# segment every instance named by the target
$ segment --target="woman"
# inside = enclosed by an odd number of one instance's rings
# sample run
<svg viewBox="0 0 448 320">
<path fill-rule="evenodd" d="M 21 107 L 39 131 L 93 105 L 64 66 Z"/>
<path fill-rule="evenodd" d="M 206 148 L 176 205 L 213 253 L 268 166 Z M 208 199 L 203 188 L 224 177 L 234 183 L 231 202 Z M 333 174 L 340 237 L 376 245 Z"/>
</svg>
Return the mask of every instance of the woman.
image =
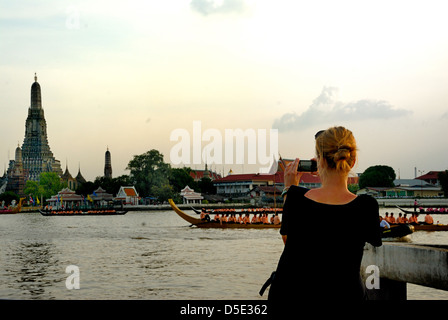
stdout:
<svg viewBox="0 0 448 320">
<path fill-rule="evenodd" d="M 348 174 L 355 164 L 357 153 L 356 142 L 351 131 L 341 127 L 335 127 L 316 133 L 316 158 L 318 171 L 322 184 L 320 188 L 310 190 L 297 186 L 303 173 L 297 171 L 299 159 L 289 164 L 285 171 L 285 189 L 286 195 L 280 232 L 285 244 L 269 293 L 269 300 L 282 303 L 282 308 L 289 306 L 297 309 L 297 303 L 305 299 L 322 301 L 341 300 L 345 301 L 366 299 L 364 286 L 360 277 L 360 267 L 365 241 L 377 246 L 382 245 L 379 223 L 379 214 L 378 205 L 375 199 L 366 195 L 356 196 L 347 189 Z M 339 220 L 341 216 L 348 216 L 358 223 L 349 228 L 342 225 Z M 302 222 L 311 214 L 319 221 L 326 222 L 310 225 Z"/>
</svg>

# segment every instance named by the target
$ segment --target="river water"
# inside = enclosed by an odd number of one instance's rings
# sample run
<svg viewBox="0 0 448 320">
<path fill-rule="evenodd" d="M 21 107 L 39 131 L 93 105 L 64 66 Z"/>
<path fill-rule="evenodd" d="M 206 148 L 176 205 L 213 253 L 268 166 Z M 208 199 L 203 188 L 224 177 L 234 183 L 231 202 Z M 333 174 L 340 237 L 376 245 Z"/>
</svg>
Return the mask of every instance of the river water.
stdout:
<svg viewBox="0 0 448 320">
<path fill-rule="evenodd" d="M 146 212 L 129 212 L 124 216 L 44 217 L 37 213 L 24 213 L 0 216 L 1 245 L 0 250 L 0 299 L 168 299 L 172 300 L 209 299 L 227 299 L 262 300 L 267 298 L 267 292 L 262 298 L 258 294 L 260 287 L 275 268 L 283 248 L 278 229 L 250 230 L 240 230 L 200 229 L 190 226 L 172 211 L 150 211 Z M 448 292 L 408 284 L 408 299 L 433 299 L 448 300 Z M 448 232 L 419 232 L 411 235 L 408 240 L 413 243 L 436 244 L 448 244 Z M 434 220 L 448 224 L 448 216 L 434 215 Z M 79 289 L 69 289 L 79 282 Z"/>
</svg>

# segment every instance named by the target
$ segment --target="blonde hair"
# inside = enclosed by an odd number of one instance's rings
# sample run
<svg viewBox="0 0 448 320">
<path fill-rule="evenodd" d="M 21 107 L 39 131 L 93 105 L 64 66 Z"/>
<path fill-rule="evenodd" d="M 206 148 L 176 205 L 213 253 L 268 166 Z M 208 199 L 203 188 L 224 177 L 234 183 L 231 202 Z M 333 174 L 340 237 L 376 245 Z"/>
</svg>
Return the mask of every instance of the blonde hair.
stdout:
<svg viewBox="0 0 448 320">
<path fill-rule="evenodd" d="M 355 164 L 357 155 L 357 150 L 356 141 L 351 131 L 341 126 L 335 126 L 321 132 L 316 135 L 316 154 L 318 158 L 325 159 L 328 167 L 341 173 L 348 173 Z"/>
</svg>

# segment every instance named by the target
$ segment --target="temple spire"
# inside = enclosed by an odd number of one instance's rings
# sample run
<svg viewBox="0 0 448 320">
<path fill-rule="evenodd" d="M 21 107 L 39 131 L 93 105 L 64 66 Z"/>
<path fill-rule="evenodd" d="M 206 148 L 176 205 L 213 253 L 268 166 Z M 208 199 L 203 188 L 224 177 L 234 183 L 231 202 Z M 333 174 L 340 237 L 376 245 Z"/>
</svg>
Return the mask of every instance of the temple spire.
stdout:
<svg viewBox="0 0 448 320">
<path fill-rule="evenodd" d="M 34 80 L 36 81 L 32 84 L 31 89 L 31 108 L 34 109 L 42 109 L 41 93 L 41 89 L 39 84 L 37 81 L 37 75 L 35 72 Z"/>
<path fill-rule="evenodd" d="M 111 158 L 111 154 L 107 145 L 107 150 L 105 154 L 105 162 L 104 173 L 104 177 L 108 178 L 112 178 L 112 173 Z"/>
</svg>

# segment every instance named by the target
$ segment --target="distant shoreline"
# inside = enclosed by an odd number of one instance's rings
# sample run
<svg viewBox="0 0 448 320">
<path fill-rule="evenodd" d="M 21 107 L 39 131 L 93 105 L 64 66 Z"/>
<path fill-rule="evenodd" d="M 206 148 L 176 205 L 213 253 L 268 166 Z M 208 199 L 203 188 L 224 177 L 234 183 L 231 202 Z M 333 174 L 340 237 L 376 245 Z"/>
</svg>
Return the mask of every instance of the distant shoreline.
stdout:
<svg viewBox="0 0 448 320">
<path fill-rule="evenodd" d="M 196 209 L 205 208 L 250 208 L 254 206 L 249 203 L 222 203 L 216 204 L 210 203 L 212 204 L 178 204 L 179 209 L 190 210 L 192 207 Z M 381 208 L 398 206 L 402 207 L 413 208 L 415 199 L 383 199 L 381 198 L 376 200 Z M 162 204 L 160 205 L 142 205 L 124 206 L 124 209 L 131 211 L 164 211 L 171 210 L 171 206 L 168 204 Z M 448 207 L 448 198 L 431 199 L 417 199 L 419 206 L 428 207 Z M 38 212 L 38 208 L 23 207 L 21 212 Z M 281 208 L 283 204 L 276 206 Z"/>
<path fill-rule="evenodd" d="M 222 203 L 218 204 L 178 204 L 179 209 L 188 210 L 192 207 L 196 209 L 205 208 L 250 208 L 254 206 L 249 203 Z M 410 199 L 383 199 L 376 199 L 380 207 L 394 207 L 398 206 L 402 207 L 413 208 L 414 204 L 414 198 Z M 417 199 L 419 206 L 428 207 L 448 207 L 448 198 L 442 198 L 438 199 Z M 171 210 L 170 204 L 164 204 L 162 205 L 151 205 L 143 206 L 145 205 L 133 206 L 125 206 L 126 209 L 130 211 L 139 211 L 162 210 Z M 282 203 L 276 206 L 280 208 L 284 205 Z"/>
</svg>

